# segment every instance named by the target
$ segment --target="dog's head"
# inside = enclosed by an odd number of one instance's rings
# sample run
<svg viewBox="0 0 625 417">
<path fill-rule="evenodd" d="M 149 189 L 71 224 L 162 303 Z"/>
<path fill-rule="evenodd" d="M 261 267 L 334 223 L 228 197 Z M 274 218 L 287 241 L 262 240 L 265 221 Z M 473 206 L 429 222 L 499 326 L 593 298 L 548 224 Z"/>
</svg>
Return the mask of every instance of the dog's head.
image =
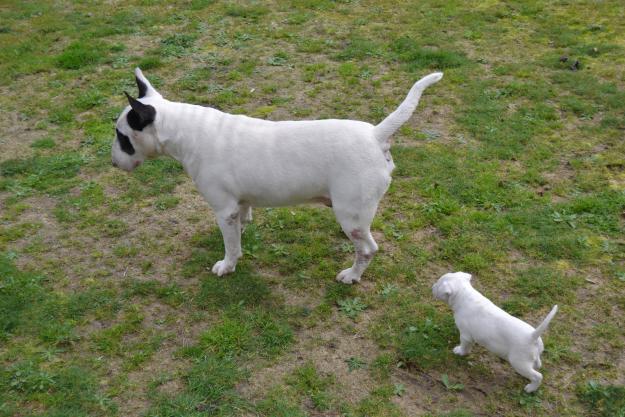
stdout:
<svg viewBox="0 0 625 417">
<path fill-rule="evenodd" d="M 136 68 L 135 77 L 139 92 L 138 100 L 125 93 L 129 104 L 122 112 L 116 123 L 116 138 L 112 146 L 112 165 L 129 172 L 135 169 L 147 158 L 157 154 L 158 143 L 154 123 L 158 116 L 156 107 L 163 98 L 152 86 L 144 76 L 140 69 Z"/>
<path fill-rule="evenodd" d="M 472 275 L 464 272 L 456 272 L 454 273 L 448 273 L 439 278 L 439 280 L 433 285 L 432 289 L 434 297 L 437 299 L 448 303 L 450 296 L 464 286 L 469 285 L 472 277 Z"/>
</svg>

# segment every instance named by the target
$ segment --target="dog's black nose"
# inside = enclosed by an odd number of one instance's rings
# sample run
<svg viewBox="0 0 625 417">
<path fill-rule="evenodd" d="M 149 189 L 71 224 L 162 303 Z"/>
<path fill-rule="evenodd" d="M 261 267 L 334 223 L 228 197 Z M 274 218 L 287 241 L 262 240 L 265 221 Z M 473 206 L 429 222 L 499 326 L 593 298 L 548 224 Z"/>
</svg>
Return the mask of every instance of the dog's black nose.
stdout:
<svg viewBox="0 0 625 417">
<path fill-rule="evenodd" d="M 117 168 L 118 166 L 116 162 L 114 161 L 112 161 L 112 165 Z"/>
</svg>

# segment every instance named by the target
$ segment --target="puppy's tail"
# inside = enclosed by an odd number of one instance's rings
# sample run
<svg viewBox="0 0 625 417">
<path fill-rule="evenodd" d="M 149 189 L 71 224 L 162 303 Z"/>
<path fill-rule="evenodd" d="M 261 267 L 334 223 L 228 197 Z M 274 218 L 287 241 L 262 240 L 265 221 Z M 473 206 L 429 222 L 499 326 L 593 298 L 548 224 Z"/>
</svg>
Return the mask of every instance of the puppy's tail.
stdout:
<svg viewBox="0 0 625 417">
<path fill-rule="evenodd" d="M 558 306 L 556 304 L 549 313 L 544 320 L 533 332 L 531 336 L 533 340 L 534 340 L 538 339 L 547 328 L 550 322 L 553 318 L 558 310 Z"/>
<path fill-rule="evenodd" d="M 391 135 L 409 119 L 417 106 L 422 93 L 429 86 L 437 82 L 443 77 L 443 73 L 437 72 L 428 75 L 421 79 L 413 85 L 407 96 L 400 106 L 380 123 L 374 127 L 374 134 L 379 143 L 387 150 L 389 149 L 388 140 Z"/>
</svg>

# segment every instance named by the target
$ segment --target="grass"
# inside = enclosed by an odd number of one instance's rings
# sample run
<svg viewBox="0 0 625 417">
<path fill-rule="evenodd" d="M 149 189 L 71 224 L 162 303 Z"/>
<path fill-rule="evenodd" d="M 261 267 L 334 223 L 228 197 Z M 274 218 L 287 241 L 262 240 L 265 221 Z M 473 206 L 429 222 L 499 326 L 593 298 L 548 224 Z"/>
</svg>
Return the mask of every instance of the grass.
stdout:
<svg viewBox="0 0 625 417">
<path fill-rule="evenodd" d="M 621 386 L 602 385 L 594 381 L 589 381 L 587 385 L 579 390 L 578 395 L 590 410 L 590 414 L 603 417 L 612 416 L 619 416 L 625 414 L 625 389 Z"/>
<path fill-rule="evenodd" d="M 8 1 L 0 11 L 0 108 L 0 327 L 0 416 L 312 416 L 465 416 L 482 415 L 533 416 L 622 415 L 625 290 L 624 224 L 625 196 L 625 87 L 622 6 L 618 1 L 495 2 L 427 0 L 419 3 L 312 0 L 237 2 L 194 0 L 170 8 L 160 0 L 134 0 L 117 5 Z M 415 115 L 393 138 L 394 180 L 379 209 L 372 228 L 380 250 L 358 286 L 337 284 L 332 278 L 351 263 L 353 251 L 329 210 L 321 207 L 257 208 L 242 238 L 244 254 L 234 274 L 218 280 L 209 269 L 224 253 L 214 216 L 176 160 L 149 160 L 129 176 L 109 164 L 114 122 L 124 105 L 123 91 L 135 91 L 132 69 L 139 65 L 164 97 L 268 119 L 352 118 L 377 123 L 397 106 L 415 80 L 431 71 L 445 71 L 444 79 L 425 93 Z M 480 348 L 464 359 L 451 354 L 459 339 L 449 308 L 433 300 L 430 287 L 443 271 L 470 271 L 475 286 L 504 309 L 536 326 L 555 303 L 561 308 L 545 336 L 544 383 L 535 395 L 521 394 L 525 380 Z"/>
</svg>

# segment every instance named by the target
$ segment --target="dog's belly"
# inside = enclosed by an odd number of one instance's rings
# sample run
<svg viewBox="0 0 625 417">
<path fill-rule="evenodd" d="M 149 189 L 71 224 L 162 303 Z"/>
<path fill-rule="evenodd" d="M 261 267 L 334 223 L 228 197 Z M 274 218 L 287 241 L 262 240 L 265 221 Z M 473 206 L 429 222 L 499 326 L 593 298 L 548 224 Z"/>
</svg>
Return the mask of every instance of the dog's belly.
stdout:
<svg viewBox="0 0 625 417">
<path fill-rule="evenodd" d="M 302 204 L 321 204 L 328 207 L 332 207 L 332 202 L 330 198 L 326 196 L 322 196 L 318 197 L 305 199 L 286 199 L 278 201 L 279 200 L 265 200 L 261 199 L 252 201 L 245 199 L 241 201 L 242 204 L 249 205 L 253 207 L 284 207 L 297 205 Z"/>
<path fill-rule="evenodd" d="M 301 187 L 294 189 L 291 187 L 278 187 L 274 188 L 262 187 L 258 187 L 253 191 L 241 193 L 240 199 L 247 204 L 256 207 L 275 207 L 288 206 L 314 202 L 327 205 L 331 205 L 331 201 L 327 189 L 320 187 Z"/>
</svg>

